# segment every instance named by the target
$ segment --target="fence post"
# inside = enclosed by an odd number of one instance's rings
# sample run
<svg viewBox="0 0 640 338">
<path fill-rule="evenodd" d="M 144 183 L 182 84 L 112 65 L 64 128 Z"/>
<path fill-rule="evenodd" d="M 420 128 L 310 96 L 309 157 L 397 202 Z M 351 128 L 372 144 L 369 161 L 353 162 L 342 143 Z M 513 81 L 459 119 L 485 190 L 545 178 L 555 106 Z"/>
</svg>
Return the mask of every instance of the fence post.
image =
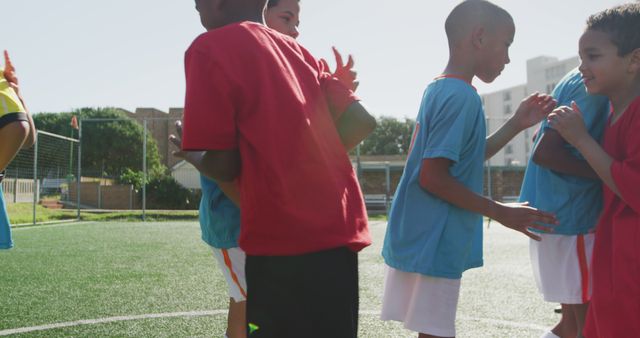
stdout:
<svg viewBox="0 0 640 338">
<path fill-rule="evenodd" d="M 147 158 L 146 160 L 147 154 L 147 119 L 145 118 L 143 123 L 143 127 L 144 131 L 143 132 L 143 188 L 142 211 L 142 220 L 146 222 L 146 196 L 147 174 Z"/>
<path fill-rule="evenodd" d="M 81 164 L 82 142 L 82 133 L 83 121 L 81 118 L 79 122 L 78 143 L 78 149 L 77 172 L 76 183 L 77 197 L 77 220 L 81 220 L 81 206 L 80 208 L 81 202 Z"/>
<path fill-rule="evenodd" d="M 13 202 L 16 203 L 17 203 L 17 199 L 18 183 L 18 177 L 16 176 L 13 183 Z"/>
<path fill-rule="evenodd" d="M 387 160 L 387 162 L 385 162 L 385 168 L 386 188 L 385 201 L 387 214 L 389 213 L 390 205 L 391 186 L 390 171 L 390 164 Z"/>
<path fill-rule="evenodd" d="M 34 186 L 33 189 L 33 209 L 32 207 L 33 215 L 33 224 L 36 225 L 36 211 L 37 201 L 39 190 L 38 179 L 37 175 L 38 163 L 38 157 L 39 139 L 38 135 L 39 133 L 38 131 L 36 134 L 36 141 L 34 147 L 33 173 Z"/>
</svg>

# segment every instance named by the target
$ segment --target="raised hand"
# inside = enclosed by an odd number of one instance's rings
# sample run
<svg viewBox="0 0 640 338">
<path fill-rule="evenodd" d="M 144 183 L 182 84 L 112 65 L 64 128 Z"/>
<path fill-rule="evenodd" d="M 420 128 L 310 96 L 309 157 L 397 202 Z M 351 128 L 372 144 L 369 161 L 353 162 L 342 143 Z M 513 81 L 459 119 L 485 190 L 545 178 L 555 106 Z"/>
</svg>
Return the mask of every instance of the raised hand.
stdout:
<svg viewBox="0 0 640 338">
<path fill-rule="evenodd" d="M 182 151 L 181 149 L 182 127 L 182 122 L 179 120 L 175 122 L 176 132 L 177 130 L 177 135 L 171 134 L 169 137 L 169 141 L 176 146 L 179 150 L 175 151 L 172 152 L 172 155 L 179 158 L 186 159 L 186 152 Z"/>
<path fill-rule="evenodd" d="M 540 223 L 557 225 L 558 222 L 554 215 L 543 211 L 538 210 L 529 206 L 527 201 L 523 203 L 498 203 L 500 208 L 495 217 L 498 222 L 507 227 L 516 231 L 520 232 L 534 240 L 539 241 L 542 239 L 535 233 L 528 230 L 530 229 L 536 229 L 546 233 L 553 232 L 553 228 L 548 226 L 541 225 Z"/>
<path fill-rule="evenodd" d="M 359 85 L 359 81 L 357 81 L 357 73 L 352 69 L 355 63 L 352 55 L 348 55 L 348 60 L 345 66 L 342 56 L 338 50 L 334 47 L 332 47 L 333 52 L 336 60 L 336 69 L 332 73 L 333 76 L 339 80 L 348 88 L 355 92 Z M 326 60 L 322 59 L 320 61 L 328 72 L 330 72 L 330 68 Z"/>
<path fill-rule="evenodd" d="M 17 77 L 16 74 L 14 65 L 12 63 L 7 50 L 4 50 L 4 62 L 5 66 L 3 74 L 4 77 L 12 88 L 16 91 L 17 95 L 19 93 L 19 89 L 18 86 L 19 82 Z"/>
<path fill-rule="evenodd" d="M 582 138 L 589 135 L 585 125 L 581 110 L 574 101 L 571 108 L 564 106 L 555 109 L 547 118 L 549 126 L 558 131 L 565 140 L 575 146 L 579 141 Z"/>
<path fill-rule="evenodd" d="M 534 93 L 523 100 L 520 104 L 513 117 L 520 129 L 525 129 L 535 125 L 547 117 L 554 109 L 557 103 L 552 97 L 546 94 Z"/>
</svg>

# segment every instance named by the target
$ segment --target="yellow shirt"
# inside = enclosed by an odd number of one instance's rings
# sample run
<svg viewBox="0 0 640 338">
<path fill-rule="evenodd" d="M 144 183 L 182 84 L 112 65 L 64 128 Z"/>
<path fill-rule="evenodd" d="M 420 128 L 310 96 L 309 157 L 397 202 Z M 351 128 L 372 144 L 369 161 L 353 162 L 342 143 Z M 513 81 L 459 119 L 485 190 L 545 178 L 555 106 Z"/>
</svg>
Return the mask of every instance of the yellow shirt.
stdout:
<svg viewBox="0 0 640 338">
<path fill-rule="evenodd" d="M 25 110 L 20 100 L 14 90 L 9 85 L 8 81 L 4 77 L 4 70 L 0 68 L 0 118 L 8 114 L 15 113 L 24 113 Z"/>
</svg>

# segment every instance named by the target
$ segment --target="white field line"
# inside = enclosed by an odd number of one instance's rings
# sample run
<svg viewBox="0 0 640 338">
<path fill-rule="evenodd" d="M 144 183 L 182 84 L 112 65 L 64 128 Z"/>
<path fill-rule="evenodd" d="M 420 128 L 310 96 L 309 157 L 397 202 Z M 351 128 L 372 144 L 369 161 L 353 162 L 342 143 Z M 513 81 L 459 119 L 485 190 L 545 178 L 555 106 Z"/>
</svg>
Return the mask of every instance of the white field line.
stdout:
<svg viewBox="0 0 640 338">
<path fill-rule="evenodd" d="M 116 322 L 137 320 L 182 317 L 196 317 L 222 315 L 228 314 L 226 309 L 218 309 L 218 310 L 183 312 L 148 314 L 128 316 L 120 316 L 95 319 L 81 320 L 28 327 L 0 330 L 0 336 L 6 336 L 14 334 L 48 330 L 75 326 L 103 324 Z M 465 316 L 458 316 L 458 319 L 482 322 L 494 325 L 542 331 L 549 329 L 543 326 L 527 323 L 523 323 L 504 320 L 500 320 L 488 318 L 481 318 Z M 360 315 L 380 316 L 379 311 L 360 311 Z"/>
<path fill-rule="evenodd" d="M 53 329 L 84 325 L 92 325 L 135 320 L 152 319 L 163 318 L 186 317 L 192 317 L 211 316 L 215 315 L 226 314 L 228 310 L 223 310 L 202 311 L 184 312 L 165 313 L 153 314 L 148 314 L 128 316 L 123 316 L 109 317 L 97 319 L 81 320 L 50 324 L 37 326 L 9 329 L 0 331 L 0 336 L 5 336 L 14 334 L 48 330 Z"/>
<path fill-rule="evenodd" d="M 71 226 L 80 225 L 94 224 L 99 222 L 93 221 L 61 221 L 60 223 L 54 224 L 32 225 L 23 225 L 10 228 L 13 231 L 17 231 L 32 230 L 52 228 L 63 227 Z"/>
</svg>

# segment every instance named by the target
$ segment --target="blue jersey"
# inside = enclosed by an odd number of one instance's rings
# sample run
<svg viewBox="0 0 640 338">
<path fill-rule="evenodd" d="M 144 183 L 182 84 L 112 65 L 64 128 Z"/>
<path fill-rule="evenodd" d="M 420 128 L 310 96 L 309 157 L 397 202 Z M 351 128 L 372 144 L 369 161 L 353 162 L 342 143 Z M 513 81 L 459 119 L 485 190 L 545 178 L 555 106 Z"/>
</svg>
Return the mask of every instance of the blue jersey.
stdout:
<svg viewBox="0 0 640 338">
<path fill-rule="evenodd" d="M 451 176 L 477 194 L 482 194 L 483 182 L 483 165 L 485 154 L 486 134 L 485 117 L 481 99 L 472 86 L 462 80 L 451 78 L 438 78 L 428 86 L 423 97 L 414 132 L 413 140 L 403 175 L 398 186 L 391 209 L 382 254 L 387 265 L 399 270 L 443 278 L 460 279 L 463 271 L 472 268 L 482 266 L 482 219 L 481 215 L 456 207 L 421 188 L 419 178 L 423 160 L 431 158 L 446 158 L 453 162 L 449 170 Z"/>
<path fill-rule="evenodd" d="M 199 215 L 203 241 L 215 248 L 226 249 L 238 247 L 238 239 L 240 231 L 240 211 L 230 199 L 226 197 L 215 182 L 202 175 L 200 176 L 202 192 L 202 196 L 200 204 Z"/>
<path fill-rule="evenodd" d="M 13 241 L 12 243 L 10 224 L 8 216 L 4 199 L 4 194 L 2 189 L 2 185 L 0 183 L 0 249 L 9 249 L 13 247 Z"/>
<path fill-rule="evenodd" d="M 555 214 L 560 224 L 554 227 L 554 234 L 567 235 L 585 234 L 591 231 L 595 226 L 602 208 L 602 200 L 601 181 L 597 179 L 588 179 L 560 173 L 538 165 L 532 160 L 533 154 L 528 163 L 520 195 L 520 201 L 528 201 L 533 207 Z M 590 135 L 596 140 L 601 140 L 606 123 L 609 109 L 609 102 L 606 97 L 588 95 L 579 71 L 575 69 L 563 78 L 553 91 L 552 95 L 558 102 L 559 106 L 571 106 L 571 102 L 575 101 L 581 109 L 586 127 Z M 534 145 L 534 150 L 548 128 L 547 122 L 543 121 L 540 131 L 537 136 Z M 566 144 L 566 146 L 576 158 L 583 159 L 581 155 L 573 146 Z"/>
</svg>

